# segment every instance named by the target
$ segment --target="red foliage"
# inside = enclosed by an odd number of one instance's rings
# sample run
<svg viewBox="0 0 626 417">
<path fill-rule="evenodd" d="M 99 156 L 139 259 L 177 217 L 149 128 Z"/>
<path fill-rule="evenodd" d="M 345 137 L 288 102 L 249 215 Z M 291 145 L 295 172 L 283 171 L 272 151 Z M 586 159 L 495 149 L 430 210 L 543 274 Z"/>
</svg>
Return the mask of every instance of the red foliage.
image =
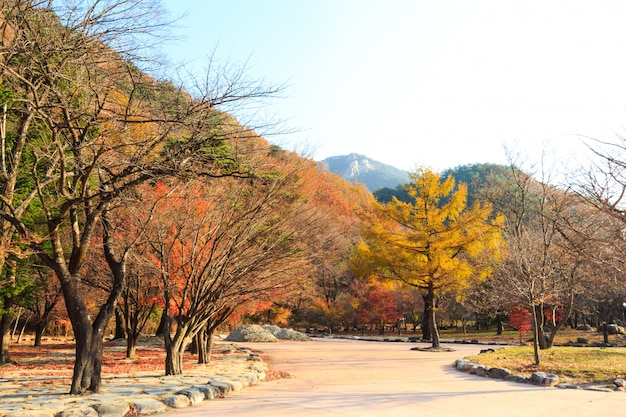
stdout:
<svg viewBox="0 0 626 417">
<path fill-rule="evenodd" d="M 532 328 L 532 317 L 530 311 L 524 307 L 515 306 L 510 309 L 509 315 L 509 322 L 512 327 L 516 328 L 520 335 L 525 333 Z"/>
<path fill-rule="evenodd" d="M 548 308 L 544 310 L 544 314 L 546 321 L 552 323 L 556 324 L 562 321 L 564 317 L 564 313 L 566 312 L 565 308 L 561 307 L 553 309 Z"/>
</svg>

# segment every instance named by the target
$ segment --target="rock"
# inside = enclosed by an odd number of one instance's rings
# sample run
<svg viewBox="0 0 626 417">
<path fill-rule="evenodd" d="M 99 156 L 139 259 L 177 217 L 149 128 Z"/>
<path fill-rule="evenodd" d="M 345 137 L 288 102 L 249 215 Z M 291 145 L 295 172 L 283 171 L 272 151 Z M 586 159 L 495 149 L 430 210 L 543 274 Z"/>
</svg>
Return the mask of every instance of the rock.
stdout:
<svg viewBox="0 0 626 417">
<path fill-rule="evenodd" d="M 504 379 L 504 380 L 509 382 L 524 383 L 528 382 L 528 379 L 524 377 L 519 375 L 515 375 L 511 374 L 512 375 L 507 375 Z"/>
<path fill-rule="evenodd" d="M 62 411 L 55 416 L 57 417 L 98 417 L 98 412 L 90 407 L 85 408 L 75 408 L 67 410 Z"/>
<path fill-rule="evenodd" d="M 184 408 L 188 407 L 191 402 L 188 396 L 180 394 L 165 397 L 162 401 L 164 404 L 172 408 Z"/>
<path fill-rule="evenodd" d="M 206 400 L 211 400 L 221 395 L 221 392 L 219 388 L 215 386 L 208 384 L 204 385 L 200 385 L 192 387 L 196 388 L 201 391 L 204 395 Z"/>
<path fill-rule="evenodd" d="M 273 334 L 266 330 L 262 327 L 258 325 L 244 325 L 229 334 L 224 340 L 228 341 L 239 342 L 275 342 L 278 340 Z"/>
<path fill-rule="evenodd" d="M 165 404 L 155 399 L 145 399 L 143 400 L 134 401 L 133 405 L 136 411 L 140 415 L 148 415 L 163 412 L 167 410 Z"/>
<path fill-rule="evenodd" d="M 503 368 L 496 367 L 494 368 L 490 368 L 488 372 L 489 377 L 493 378 L 502 379 L 511 374 L 510 370 Z"/>
<path fill-rule="evenodd" d="M 54 417 L 55 412 L 48 410 L 23 410 L 21 411 L 15 411 L 4 415 L 4 417 Z"/>
<path fill-rule="evenodd" d="M 79 409 L 71 409 L 62 411 L 57 414 L 57 417 L 98 417 L 98 413 L 95 409 L 91 407 Z"/>
<path fill-rule="evenodd" d="M 458 368 L 456 369 L 464 370 L 467 363 L 468 365 L 469 361 L 465 359 L 457 359 L 455 362 L 454 367 Z"/>
<path fill-rule="evenodd" d="M 582 344 L 589 344 L 589 339 L 587 338 L 583 338 L 579 337 L 578 339 L 577 337 L 577 343 Z"/>
<path fill-rule="evenodd" d="M 262 328 L 267 331 L 273 335 L 278 339 L 284 340 L 303 341 L 308 341 L 312 340 L 305 334 L 291 329 L 285 329 L 275 325 L 263 325 Z"/>
<path fill-rule="evenodd" d="M 591 331 L 594 329 L 591 327 L 586 325 L 582 325 L 577 327 L 576 330 L 581 331 Z"/>
<path fill-rule="evenodd" d="M 555 386 L 559 384 L 559 376 L 552 374 L 546 374 L 542 372 L 533 372 L 530 379 L 530 382 L 535 385 L 546 386 Z"/>
<path fill-rule="evenodd" d="M 476 375 L 484 377 L 489 375 L 489 367 L 485 365 L 479 365 L 476 370 Z"/>
<path fill-rule="evenodd" d="M 282 328 L 276 325 L 272 325 L 266 324 L 261 326 L 262 328 L 272 334 L 276 337 L 278 337 L 278 334 L 281 332 Z"/>
<path fill-rule="evenodd" d="M 479 353 L 479 354 L 494 353 L 495 351 L 494 349 L 490 348 L 486 349 L 481 349 Z"/>
<path fill-rule="evenodd" d="M 100 417 L 123 417 L 127 414 L 130 409 L 129 405 L 124 402 L 109 402 L 107 403 L 101 403 L 93 404 L 91 408 L 95 409 Z"/>
<path fill-rule="evenodd" d="M 223 395 L 227 394 L 232 390 L 232 386 L 229 383 L 221 381 L 216 380 L 213 380 L 209 381 L 209 384 L 219 389 L 222 396 Z"/>
<path fill-rule="evenodd" d="M 296 331 L 292 329 L 281 329 L 279 333 L 275 336 L 279 339 L 283 340 L 302 341 L 310 341 L 311 339 L 306 335 L 300 332 Z"/>
<path fill-rule="evenodd" d="M 624 379 L 620 378 L 613 380 L 613 384 L 617 387 L 625 387 L 626 385 L 626 381 Z"/>
<path fill-rule="evenodd" d="M 582 389 L 580 385 L 574 384 L 568 384 L 560 383 L 555 386 L 555 387 L 563 389 L 567 389 L 580 390 Z"/>
<path fill-rule="evenodd" d="M 236 379 L 230 379 L 232 380 L 225 381 L 223 381 L 229 384 L 230 384 L 232 391 L 236 391 L 235 392 L 242 390 L 244 385 L 240 380 Z"/>
<path fill-rule="evenodd" d="M 201 403 L 205 398 L 205 394 L 201 390 L 191 387 L 193 388 L 186 388 L 175 393 L 178 395 L 184 395 L 188 397 L 192 406 Z"/>
</svg>

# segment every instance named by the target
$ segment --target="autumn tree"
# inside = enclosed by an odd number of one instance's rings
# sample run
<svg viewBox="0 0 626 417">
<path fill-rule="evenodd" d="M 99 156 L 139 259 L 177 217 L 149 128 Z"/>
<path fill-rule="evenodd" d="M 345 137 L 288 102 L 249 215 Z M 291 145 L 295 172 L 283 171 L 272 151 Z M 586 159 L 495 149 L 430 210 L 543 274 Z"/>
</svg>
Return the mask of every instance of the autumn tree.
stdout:
<svg viewBox="0 0 626 417">
<path fill-rule="evenodd" d="M 413 201 L 406 203 L 394 199 L 391 203 L 379 206 L 376 217 L 363 231 L 364 240 L 356 247 L 352 261 L 355 270 L 365 277 L 374 274 L 383 279 L 393 279 L 418 288 L 422 291 L 428 317 L 427 322 L 431 331 L 433 348 L 438 348 L 440 344 L 435 315 L 441 291 L 466 285 L 469 280 L 483 278 L 492 272 L 492 264 L 485 259 L 497 259 L 498 255 L 501 218 L 492 218 L 491 205 L 478 203 L 470 208 L 466 207 L 466 187 L 461 183 L 457 188 L 453 177 L 442 179 L 440 175 L 428 169 L 420 169 L 410 174 L 411 183 L 406 188 Z"/>
<path fill-rule="evenodd" d="M 157 178 L 172 176 L 247 176 L 248 168 L 242 165 L 235 141 L 245 141 L 247 130 L 215 107 L 242 100 L 267 96 L 275 90 L 247 80 L 240 71 L 228 74 L 208 72 L 202 85 L 194 91 L 193 97 L 169 82 L 158 82 L 143 73 L 126 58 L 137 58 L 142 49 L 140 41 L 161 27 L 157 3 L 149 0 L 97 1 L 78 2 L 64 1 L 9 0 L 1 3 L 3 36 L 0 70 L 3 87 L 15 96 L 15 124 L 6 128 L 6 145 L 15 143 L 10 163 L 25 180 L 24 197 L 10 200 L 10 189 L 3 197 L 2 216 L 46 265 L 54 271 L 61 285 L 65 303 L 76 339 L 76 358 L 70 394 L 100 390 L 103 332 L 114 311 L 125 282 L 125 260 L 129 251 L 116 252 L 106 232 L 106 218 L 119 196 L 138 184 Z M 112 272 L 111 290 L 95 315 L 89 313 L 81 273 L 87 253 L 93 249 L 92 242 L 96 227 L 102 219 L 105 223 L 102 249 Z M 39 234 L 22 218 L 23 211 L 33 208 L 34 197 L 46 228 L 45 233 Z M 7 174 L 5 184 L 17 181 Z M 29 148 L 28 158 L 19 157 Z"/>
<path fill-rule="evenodd" d="M 361 214 L 371 211 L 374 201 L 370 193 L 362 186 L 352 184 L 334 174 L 322 169 L 316 164 L 311 164 L 304 173 L 306 180 L 301 191 L 308 200 L 316 212 L 317 221 L 324 225 L 305 237 L 305 241 L 311 260 L 311 267 L 298 285 L 302 287 L 295 295 L 301 307 L 294 308 L 297 318 L 303 318 L 308 324 L 322 323 L 330 333 L 342 321 L 349 321 L 342 317 L 349 309 L 346 303 L 351 288 L 356 277 L 349 266 L 349 255 L 352 248 L 360 238 Z"/>
<path fill-rule="evenodd" d="M 525 306 L 532 313 L 534 358 L 536 364 L 540 363 L 539 350 L 550 348 L 555 337 L 572 313 L 576 294 L 582 291 L 591 272 L 587 266 L 591 261 L 590 255 L 594 250 L 593 242 L 599 230 L 594 224 L 596 219 L 589 210 L 589 206 L 570 191 L 554 186 L 548 173 L 541 171 L 542 178 L 538 180 L 528 173 L 520 169 L 513 156 L 509 155 L 511 166 L 492 181 L 490 189 L 486 196 L 506 217 L 504 232 L 505 255 L 496 275 L 496 288 L 508 297 L 510 304 Z M 562 321 L 547 321 L 547 317 L 556 317 L 552 311 L 562 311 Z"/>
<path fill-rule="evenodd" d="M 170 315 L 175 325 L 173 335 L 165 334 L 166 351 L 166 374 L 180 374 L 182 370 L 182 357 L 185 349 L 199 332 L 213 328 L 210 324 L 227 319 L 240 305 L 270 297 L 275 291 L 287 291 L 298 277 L 308 256 L 301 243 L 306 235 L 322 225 L 315 221 L 314 212 L 307 208 L 306 200 L 298 195 L 298 186 L 302 180 L 296 170 L 285 165 L 281 166 L 275 157 L 271 157 L 274 161 L 272 171 L 259 171 L 248 181 L 222 180 L 219 184 L 181 183 L 183 189 L 162 200 L 158 213 L 159 217 L 145 226 L 151 259 L 161 282 L 164 299 L 164 314 Z M 160 183 L 155 190 L 155 196 L 169 191 L 170 187 Z"/>
</svg>

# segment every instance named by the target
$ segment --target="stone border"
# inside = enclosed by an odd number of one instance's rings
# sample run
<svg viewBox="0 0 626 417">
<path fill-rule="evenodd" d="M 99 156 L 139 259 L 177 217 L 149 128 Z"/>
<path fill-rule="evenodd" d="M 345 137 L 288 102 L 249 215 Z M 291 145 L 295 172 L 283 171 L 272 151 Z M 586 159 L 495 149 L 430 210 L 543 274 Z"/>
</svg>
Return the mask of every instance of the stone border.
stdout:
<svg viewBox="0 0 626 417">
<path fill-rule="evenodd" d="M 172 392 L 153 392 L 151 398 L 134 399 L 130 398 L 121 398 L 116 401 L 103 401 L 59 411 L 58 408 L 26 409 L 6 412 L 0 411 L 0 416 L 5 417 L 125 417 L 126 415 L 143 416 L 197 405 L 206 400 L 212 400 L 218 398 L 223 398 L 230 393 L 238 391 L 249 385 L 254 385 L 265 379 L 267 367 L 258 354 L 252 353 L 248 349 L 242 348 L 246 356 L 246 361 L 258 362 L 258 366 L 253 365 L 244 370 L 208 376 L 206 384 L 194 385 Z"/>
<path fill-rule="evenodd" d="M 457 359 L 452 366 L 459 371 L 466 372 L 472 375 L 497 379 L 511 382 L 524 383 L 545 387 L 553 387 L 565 389 L 579 389 L 595 391 L 610 392 L 618 391 L 622 392 L 626 392 L 626 381 L 620 378 L 613 381 L 613 384 L 574 384 L 560 383 L 560 379 L 558 375 L 541 372 L 533 372 L 530 377 L 512 374 L 509 369 L 497 367 L 491 367 L 472 362 L 467 359 Z"/>
</svg>

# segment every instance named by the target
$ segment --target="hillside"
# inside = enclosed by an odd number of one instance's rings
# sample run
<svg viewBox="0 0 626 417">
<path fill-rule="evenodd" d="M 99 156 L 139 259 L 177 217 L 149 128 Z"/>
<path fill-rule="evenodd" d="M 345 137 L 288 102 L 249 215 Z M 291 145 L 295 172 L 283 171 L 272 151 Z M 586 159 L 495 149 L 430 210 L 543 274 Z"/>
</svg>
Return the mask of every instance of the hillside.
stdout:
<svg viewBox="0 0 626 417">
<path fill-rule="evenodd" d="M 393 188 L 408 181 L 408 172 L 399 169 L 356 153 L 352 153 L 347 155 L 328 157 L 320 162 L 331 172 L 351 182 L 358 182 L 364 184 L 369 190 L 373 192 L 381 188 Z"/>
</svg>

